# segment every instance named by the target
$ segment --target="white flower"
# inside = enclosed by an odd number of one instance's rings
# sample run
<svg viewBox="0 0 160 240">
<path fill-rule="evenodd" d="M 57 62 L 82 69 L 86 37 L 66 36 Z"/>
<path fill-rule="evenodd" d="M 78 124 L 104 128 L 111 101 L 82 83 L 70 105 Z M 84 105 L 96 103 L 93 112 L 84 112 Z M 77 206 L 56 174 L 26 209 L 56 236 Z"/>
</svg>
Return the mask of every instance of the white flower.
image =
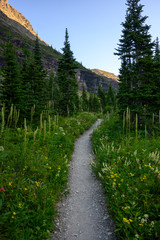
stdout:
<svg viewBox="0 0 160 240">
<path fill-rule="evenodd" d="M 4 151 L 4 147 L 2 146 L 0 146 L 0 151 Z"/>
</svg>

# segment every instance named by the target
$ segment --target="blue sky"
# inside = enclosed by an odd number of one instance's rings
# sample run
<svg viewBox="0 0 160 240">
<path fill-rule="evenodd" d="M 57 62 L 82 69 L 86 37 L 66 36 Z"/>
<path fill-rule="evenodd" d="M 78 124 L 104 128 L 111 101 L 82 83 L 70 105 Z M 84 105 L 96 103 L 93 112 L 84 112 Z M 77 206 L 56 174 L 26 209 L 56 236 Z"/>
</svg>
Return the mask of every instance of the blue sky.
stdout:
<svg viewBox="0 0 160 240">
<path fill-rule="evenodd" d="M 91 69 L 96 68 L 110 72 L 118 75 L 120 64 L 118 57 L 113 54 L 121 36 L 122 27 L 121 24 L 125 20 L 126 6 L 126 0 L 44 0 L 8 0 L 9 3 L 26 17 L 31 23 L 34 29 L 42 39 L 58 51 L 61 51 L 64 42 L 65 28 L 67 27 L 68 29 L 71 48 L 77 61 L 81 62 L 86 67 Z M 160 37 L 160 15 L 159 11 L 160 7 L 160 0 L 141 0 L 141 4 L 145 5 L 143 9 L 144 10 L 143 14 L 148 16 L 146 23 L 151 25 L 150 32 L 154 41 L 156 37 Z"/>
</svg>

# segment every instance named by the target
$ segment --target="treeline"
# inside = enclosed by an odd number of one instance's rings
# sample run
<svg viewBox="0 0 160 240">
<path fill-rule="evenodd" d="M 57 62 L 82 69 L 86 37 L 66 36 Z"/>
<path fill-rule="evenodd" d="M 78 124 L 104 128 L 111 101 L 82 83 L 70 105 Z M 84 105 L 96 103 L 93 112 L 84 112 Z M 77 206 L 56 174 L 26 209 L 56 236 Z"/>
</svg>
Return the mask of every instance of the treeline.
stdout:
<svg viewBox="0 0 160 240">
<path fill-rule="evenodd" d="M 48 109 L 52 110 L 52 113 L 63 115 L 72 115 L 75 113 L 82 111 L 100 112 L 104 111 L 107 104 L 109 110 L 116 107 L 115 93 L 110 85 L 108 94 L 105 94 L 102 88 L 99 88 L 98 95 L 87 93 L 84 87 L 82 94 L 79 93 L 78 88 L 78 84 L 75 77 L 75 69 L 77 68 L 77 64 L 73 56 L 73 53 L 70 48 L 69 37 L 67 29 L 66 30 L 62 57 L 59 59 L 57 73 L 49 72 L 44 68 L 41 56 L 41 51 L 38 36 L 35 41 L 35 46 L 32 53 L 27 46 L 24 47 L 23 52 L 23 60 L 20 64 L 17 58 L 17 54 L 12 43 L 11 36 L 6 44 L 4 44 L 4 53 L 5 65 L 1 70 L 0 75 L 1 73 L 0 97 L 1 105 L 5 106 L 6 115 L 7 117 L 13 105 L 17 110 L 17 115 L 22 121 L 24 118 L 31 119 L 39 119 L 40 114 L 44 109 Z"/>
<path fill-rule="evenodd" d="M 160 50 L 158 37 L 155 42 L 152 42 L 150 32 L 149 34 L 150 26 L 145 23 L 148 16 L 142 16 L 144 6 L 140 4 L 140 0 L 127 0 L 127 8 L 125 20 L 122 24 L 123 28 L 121 38 L 119 41 L 118 47 L 115 54 L 118 55 L 121 61 L 120 75 L 119 76 L 120 80 L 118 96 L 119 109 L 122 114 L 125 111 L 127 107 L 129 107 L 133 115 L 138 114 L 141 118 L 146 119 L 153 113 L 157 113 L 157 116 L 160 109 Z"/>
</svg>

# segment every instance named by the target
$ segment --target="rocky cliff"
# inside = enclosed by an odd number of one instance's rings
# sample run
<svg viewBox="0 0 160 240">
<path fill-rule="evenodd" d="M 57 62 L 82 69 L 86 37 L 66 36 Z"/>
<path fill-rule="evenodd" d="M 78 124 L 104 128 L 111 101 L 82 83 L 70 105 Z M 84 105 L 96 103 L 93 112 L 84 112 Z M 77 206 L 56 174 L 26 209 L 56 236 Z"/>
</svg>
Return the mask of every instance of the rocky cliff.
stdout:
<svg viewBox="0 0 160 240">
<path fill-rule="evenodd" d="M 107 91 L 110 84 L 111 84 L 114 89 L 118 90 L 119 86 L 118 87 L 118 83 L 115 79 L 104 77 L 106 76 L 101 75 L 101 76 L 91 71 L 87 70 L 77 69 L 76 72 L 76 77 L 79 85 L 79 89 L 82 90 L 84 85 L 88 93 L 89 92 L 96 93 L 96 95 L 98 91 L 98 87 L 102 87 L 102 88 L 105 92 Z"/>
</svg>

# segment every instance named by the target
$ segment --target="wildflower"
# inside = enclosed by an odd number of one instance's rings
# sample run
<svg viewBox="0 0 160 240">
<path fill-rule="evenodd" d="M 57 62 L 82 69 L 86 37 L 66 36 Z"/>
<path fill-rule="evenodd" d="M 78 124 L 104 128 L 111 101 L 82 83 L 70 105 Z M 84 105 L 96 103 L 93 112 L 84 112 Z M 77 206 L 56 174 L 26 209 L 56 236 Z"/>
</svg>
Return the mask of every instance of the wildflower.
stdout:
<svg viewBox="0 0 160 240">
<path fill-rule="evenodd" d="M 29 189 L 25 188 L 23 189 L 26 191 Z"/>
<path fill-rule="evenodd" d="M 0 191 L 5 192 L 6 190 L 2 187 L 1 189 L 0 187 Z"/>
<path fill-rule="evenodd" d="M 130 224 L 130 221 L 128 219 L 124 218 L 123 217 L 123 222 L 125 222 L 129 224 Z"/>
<path fill-rule="evenodd" d="M 58 170 L 61 170 L 61 168 L 62 167 L 58 166 Z"/>
<path fill-rule="evenodd" d="M 131 219 L 129 219 L 129 222 L 133 222 L 133 220 Z"/>
<path fill-rule="evenodd" d="M 130 209 L 130 206 L 126 206 L 126 207 L 123 208 L 125 209 Z"/>
<path fill-rule="evenodd" d="M 12 216 L 12 220 L 13 219 L 16 217 Z"/>
<path fill-rule="evenodd" d="M 52 169 L 49 165 L 48 168 L 50 171 Z"/>
<path fill-rule="evenodd" d="M 121 183 L 122 182 L 125 180 L 121 179 Z"/>
<path fill-rule="evenodd" d="M 38 188 L 40 183 L 36 181 L 35 182 L 35 183 Z"/>
<path fill-rule="evenodd" d="M 22 208 L 22 204 L 20 203 L 18 204 L 19 208 Z"/>
<path fill-rule="evenodd" d="M 7 185 L 12 186 L 12 182 L 8 182 L 10 183 Z"/>
<path fill-rule="evenodd" d="M 140 223 L 139 225 L 142 226 L 144 225 Z"/>
<path fill-rule="evenodd" d="M 0 151 L 4 151 L 4 147 L 2 146 L 0 146 Z"/>
<path fill-rule="evenodd" d="M 139 239 L 139 235 L 137 233 L 135 236 L 136 239 Z"/>
<path fill-rule="evenodd" d="M 13 212 L 13 215 L 16 215 L 16 212 Z"/>
<path fill-rule="evenodd" d="M 132 173 L 129 174 L 132 176 L 134 176 L 134 174 Z"/>
<path fill-rule="evenodd" d="M 147 218 L 150 216 L 148 214 L 144 214 L 144 217 Z"/>
</svg>

